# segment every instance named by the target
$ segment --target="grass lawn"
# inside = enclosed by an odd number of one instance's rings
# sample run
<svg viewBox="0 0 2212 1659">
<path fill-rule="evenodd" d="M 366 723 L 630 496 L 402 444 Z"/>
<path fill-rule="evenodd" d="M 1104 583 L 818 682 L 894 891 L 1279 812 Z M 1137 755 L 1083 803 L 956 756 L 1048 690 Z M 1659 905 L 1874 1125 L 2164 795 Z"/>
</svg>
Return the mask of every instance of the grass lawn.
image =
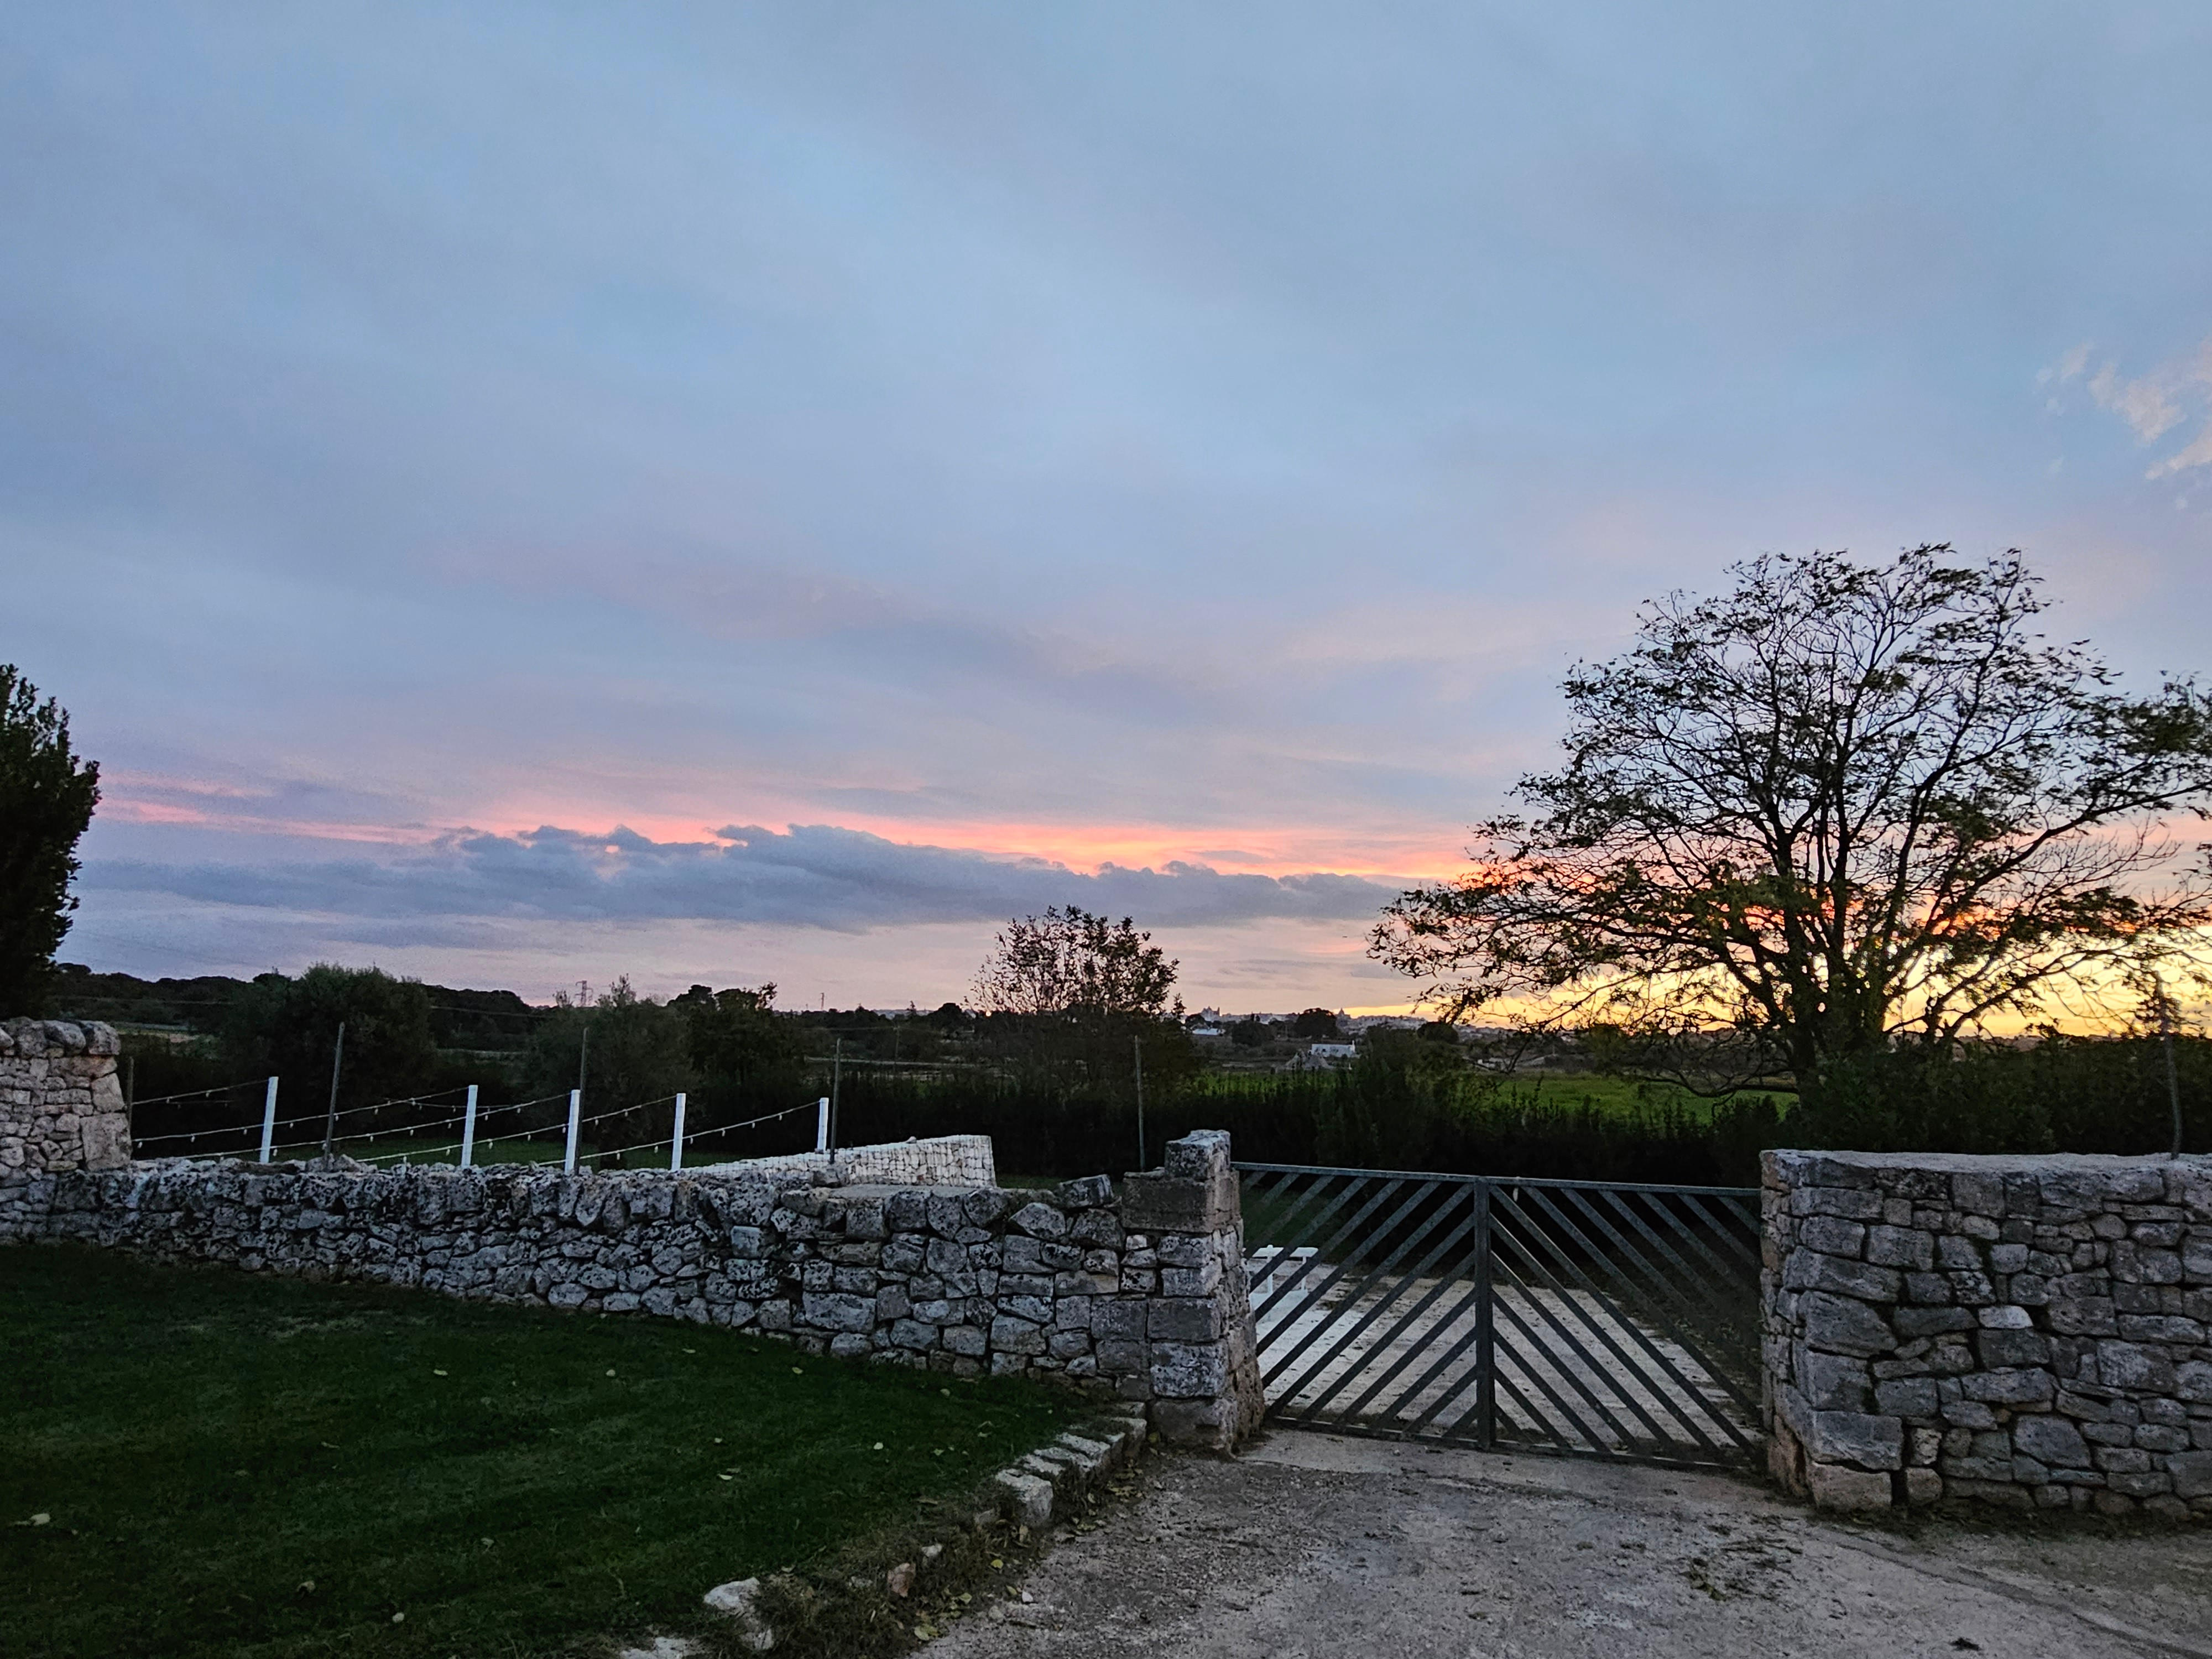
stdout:
<svg viewBox="0 0 2212 1659">
<path fill-rule="evenodd" d="M 0 1464 L 0 1652 L 62 1659 L 135 1656 L 519 1656 L 558 1653 L 610 1633 L 715 1628 L 699 1598 L 714 1583 L 795 1565 L 872 1532 L 913 1524 L 931 1500 L 950 1500 L 1057 1431 L 1076 1407 L 1052 1391 L 1013 1380 L 977 1382 L 805 1356 L 781 1343 L 670 1322 L 480 1305 L 425 1293 L 259 1278 L 219 1267 L 157 1267 L 85 1248 L 0 1248 L 0 1396 L 9 1431 Z"/>
</svg>

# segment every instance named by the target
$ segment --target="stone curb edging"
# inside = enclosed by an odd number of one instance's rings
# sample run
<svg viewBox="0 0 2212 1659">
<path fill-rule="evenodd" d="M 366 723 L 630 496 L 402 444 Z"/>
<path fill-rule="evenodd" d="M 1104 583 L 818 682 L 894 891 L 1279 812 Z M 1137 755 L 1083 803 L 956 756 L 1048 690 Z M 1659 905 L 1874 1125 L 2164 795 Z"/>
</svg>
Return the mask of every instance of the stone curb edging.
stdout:
<svg viewBox="0 0 2212 1659">
<path fill-rule="evenodd" d="M 1036 1531 L 1048 1526 L 1057 1515 L 1063 1517 L 1114 1474 L 1139 1460 L 1146 1449 L 1148 1422 L 1140 1409 L 1087 1420 L 993 1476 L 989 1484 L 1003 1519 Z"/>
<path fill-rule="evenodd" d="M 1039 1533 L 1057 1517 L 1066 1519 L 1115 1474 L 1141 1460 L 1148 1446 L 1149 1424 L 1140 1407 L 1089 1418 L 991 1477 L 986 1486 L 997 1509 L 979 1510 L 972 1519 L 979 1528 L 1000 1519 L 1030 1533 Z M 754 1577 L 714 1586 L 704 1594 L 705 1605 L 730 1620 L 734 1639 L 749 1650 L 766 1653 L 775 1646 L 778 1637 L 758 1609 L 763 1580 Z M 665 1638 L 653 1649 L 628 1648 L 623 1654 L 680 1659 L 696 1651 L 686 1638 Z"/>
</svg>

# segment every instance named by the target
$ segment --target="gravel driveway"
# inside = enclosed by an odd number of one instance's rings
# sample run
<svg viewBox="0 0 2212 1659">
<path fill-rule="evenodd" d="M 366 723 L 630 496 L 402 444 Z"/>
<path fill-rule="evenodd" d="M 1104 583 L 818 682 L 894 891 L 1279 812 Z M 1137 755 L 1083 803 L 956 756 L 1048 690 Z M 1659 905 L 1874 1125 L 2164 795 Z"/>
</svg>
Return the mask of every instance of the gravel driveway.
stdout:
<svg viewBox="0 0 2212 1659">
<path fill-rule="evenodd" d="M 1886 1659 L 1979 1651 L 2018 1659 L 2181 1655 L 2212 1659 L 2212 1528 L 2127 1536 L 2076 1529 L 2041 1533 L 1941 1524 L 1909 1536 L 1816 1518 L 1747 1480 L 1534 1457 L 1504 1457 L 1288 1432 L 1275 1434 L 1235 1461 L 1154 1459 L 1143 1495 L 1058 1547 L 1028 1582 L 1029 1604 L 1005 1604 L 957 1627 L 930 1651 L 993 1659 L 1159 1654 L 1288 1659 L 1359 1654 L 1536 1659 L 1556 1656 L 1729 1656 L 1731 1659 Z"/>
</svg>

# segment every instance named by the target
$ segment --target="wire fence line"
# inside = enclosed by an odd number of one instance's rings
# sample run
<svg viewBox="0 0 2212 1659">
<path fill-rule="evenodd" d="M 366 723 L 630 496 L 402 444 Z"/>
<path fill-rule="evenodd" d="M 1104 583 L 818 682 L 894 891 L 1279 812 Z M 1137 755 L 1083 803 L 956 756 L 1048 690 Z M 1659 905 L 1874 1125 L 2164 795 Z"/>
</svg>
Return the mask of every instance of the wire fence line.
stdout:
<svg viewBox="0 0 2212 1659">
<path fill-rule="evenodd" d="M 181 1140 L 189 1144 L 204 1139 L 335 1122 L 370 1113 L 430 1104 L 443 1096 L 464 1093 L 467 1085 L 456 1086 L 421 1095 L 392 1098 L 337 1110 L 310 1113 L 279 1119 L 270 1110 L 241 1123 L 133 1137 L 135 1145 L 144 1146 Z M 149 1107 L 232 1093 L 240 1090 L 276 1085 L 276 1078 L 247 1079 L 210 1088 L 129 1102 L 132 1114 Z M 364 1134 L 349 1131 L 349 1138 L 374 1139 L 380 1134 L 409 1132 L 395 1129 Z M 459 1117 L 441 1121 L 460 1121 Z"/>
<path fill-rule="evenodd" d="M 558 1126 L 549 1126 L 544 1127 L 529 1128 L 504 1134 L 478 1138 L 477 1145 L 484 1146 L 527 1139 L 543 1139 Z M 580 1129 L 593 1124 L 626 1116 L 635 1108 L 623 1108 L 577 1119 L 577 1126 Z"/>
<path fill-rule="evenodd" d="M 820 1102 L 811 1101 L 797 1106 L 739 1122 L 695 1132 L 693 1138 L 699 1139 L 755 1127 L 811 1110 L 818 1110 Z"/>
<path fill-rule="evenodd" d="M 632 1154 L 667 1150 L 669 1169 L 681 1169 L 686 1147 L 811 1112 L 817 1115 L 817 1152 L 830 1150 L 830 1103 L 826 1097 L 736 1122 L 686 1129 L 686 1091 L 584 1115 L 580 1089 L 519 1102 L 479 1105 L 477 1085 L 462 1085 L 338 1109 L 276 1117 L 277 1079 L 254 1079 L 135 1103 L 133 1109 L 218 1097 L 260 1085 L 267 1090 L 262 1115 L 229 1124 L 133 1136 L 134 1150 L 178 1146 L 165 1156 L 221 1159 L 252 1154 L 257 1135 L 261 1160 L 274 1161 L 276 1152 L 324 1145 L 375 1167 L 416 1162 L 476 1166 L 478 1149 L 534 1142 L 559 1148 L 545 1158 L 495 1158 L 494 1162 L 555 1163 L 573 1170 L 580 1160 L 626 1165 Z M 586 1144 L 585 1131 L 672 1104 L 675 1113 L 670 1133 L 613 1146 Z M 494 1134 L 478 1134 L 477 1128 L 497 1118 L 556 1106 L 566 1101 L 567 1117 Z M 342 1122 L 385 1112 L 412 1111 L 443 1104 L 453 1109 L 431 1120 L 339 1128 Z M 406 1144 L 382 1152 L 357 1151 L 380 1141 L 404 1138 Z M 247 1142 L 197 1150 L 202 1142 L 234 1143 Z"/>
<path fill-rule="evenodd" d="M 225 1094 L 237 1089 L 253 1086 L 262 1082 L 258 1078 L 244 1081 L 131 1101 L 128 1103 L 134 1109 Z"/>
</svg>

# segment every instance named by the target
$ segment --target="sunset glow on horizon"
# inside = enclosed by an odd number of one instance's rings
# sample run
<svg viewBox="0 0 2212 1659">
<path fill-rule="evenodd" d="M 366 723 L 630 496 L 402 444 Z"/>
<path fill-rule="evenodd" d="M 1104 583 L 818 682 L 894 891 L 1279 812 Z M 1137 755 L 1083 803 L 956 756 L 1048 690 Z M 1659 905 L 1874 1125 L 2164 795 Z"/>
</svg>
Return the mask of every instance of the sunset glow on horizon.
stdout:
<svg viewBox="0 0 2212 1659">
<path fill-rule="evenodd" d="M 274 14 L 90 2 L 9 19 L 8 398 L 0 519 L 9 659 L 64 707 L 104 780 L 63 959 L 157 976 L 356 962 L 531 995 L 627 972 L 646 991 L 775 981 L 793 1005 L 957 999 L 1004 921 L 1060 902 L 1131 916 L 1178 958 L 1191 1006 L 1398 1012 L 1417 988 L 1364 954 L 1392 894 L 1463 869 L 1470 825 L 1559 756 L 1561 676 L 1627 643 L 1641 603 L 1765 550 L 2021 547 L 2060 605 L 2053 631 L 2092 640 L 2136 688 L 2205 663 L 2212 614 L 2211 21 L 2178 0 L 2081 12 L 1889 5 L 1803 16 L 1726 5 L 1063 11 L 1010 6 L 387 8 Z"/>
</svg>

